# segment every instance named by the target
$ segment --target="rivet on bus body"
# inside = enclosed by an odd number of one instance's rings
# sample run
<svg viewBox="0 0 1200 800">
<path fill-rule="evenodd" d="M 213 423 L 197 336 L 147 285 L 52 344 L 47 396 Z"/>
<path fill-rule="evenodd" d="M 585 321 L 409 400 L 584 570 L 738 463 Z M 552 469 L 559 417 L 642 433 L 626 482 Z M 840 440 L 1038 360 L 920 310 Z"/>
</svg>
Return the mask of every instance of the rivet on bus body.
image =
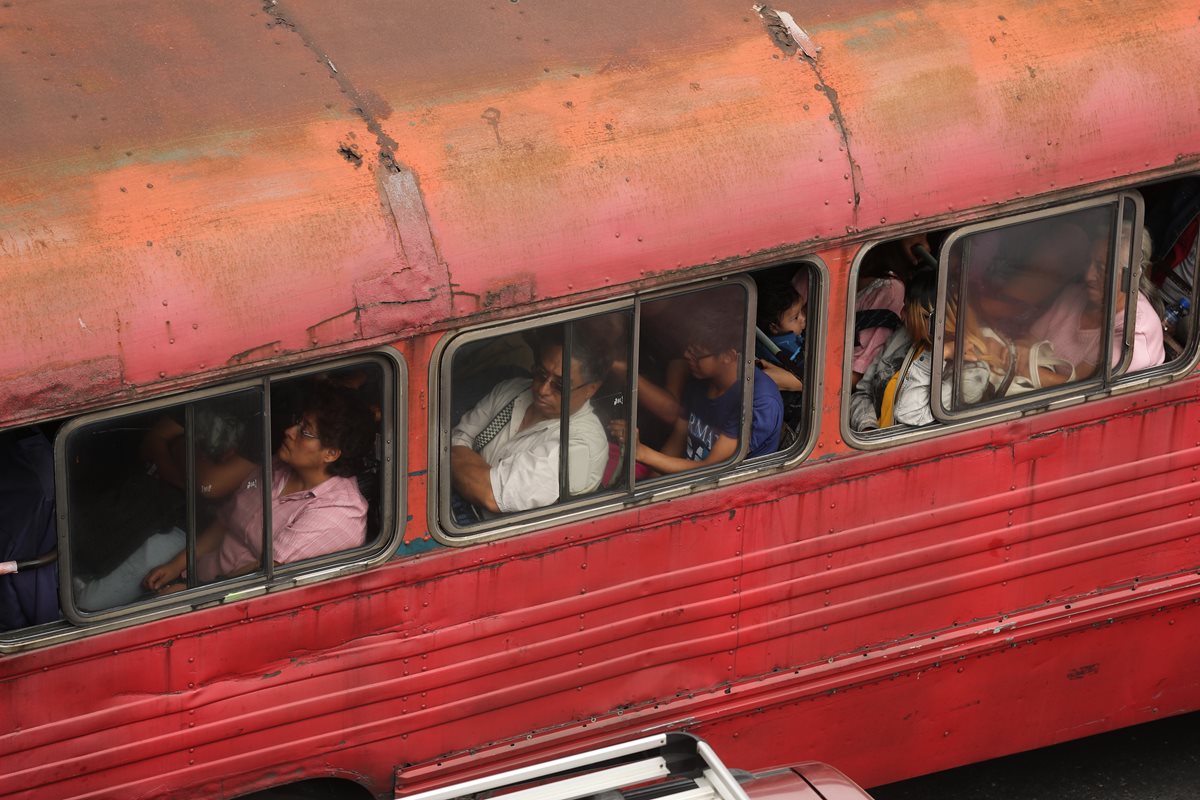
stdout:
<svg viewBox="0 0 1200 800">
<path fill-rule="evenodd" d="M 823 631 L 827 631 L 829 630 L 829 626 L 827 625 L 822 625 L 822 629 Z"/>
<path fill-rule="evenodd" d="M 188 663 L 193 663 L 194 661 L 194 657 L 188 657 Z"/>
<path fill-rule="evenodd" d="M 166 372 L 164 371 L 160 371 L 159 376 L 161 378 L 165 378 L 166 374 Z"/>
<path fill-rule="evenodd" d="M 823 156 L 818 156 L 818 162 L 823 162 Z"/>
<path fill-rule="evenodd" d="M 174 338 L 170 338 L 169 340 L 169 344 L 173 344 L 175 343 L 175 339 Z M 313 343 L 315 344 L 316 342 L 314 341 Z"/>
<path fill-rule="evenodd" d="M 162 304 L 164 307 L 168 306 L 168 302 L 165 298 L 163 301 L 162 299 Z"/>
<path fill-rule="evenodd" d="M 887 221 L 885 217 L 881 217 L 880 220 L 880 224 L 886 224 Z"/>
<path fill-rule="evenodd" d="M 615 238 L 620 238 L 620 233 L 618 232 L 616 233 L 615 234 Z"/>
<path fill-rule="evenodd" d="M 194 722 L 189 722 L 188 725 L 189 728 L 193 728 L 195 724 Z"/>
</svg>

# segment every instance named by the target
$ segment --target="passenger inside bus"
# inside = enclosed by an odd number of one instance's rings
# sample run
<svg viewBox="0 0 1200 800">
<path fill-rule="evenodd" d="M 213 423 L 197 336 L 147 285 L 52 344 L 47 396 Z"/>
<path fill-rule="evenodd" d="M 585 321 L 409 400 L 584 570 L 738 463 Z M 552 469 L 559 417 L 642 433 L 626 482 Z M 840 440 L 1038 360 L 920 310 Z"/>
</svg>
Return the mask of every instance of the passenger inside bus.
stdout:
<svg viewBox="0 0 1200 800">
<path fill-rule="evenodd" d="M 272 467 L 272 558 L 279 565 L 363 545 L 366 539 L 367 504 L 354 477 L 368 460 L 373 440 L 373 414 L 353 391 L 324 382 L 313 382 L 302 404 L 303 412 L 286 431 Z M 147 591 L 163 594 L 186 589 L 187 537 L 183 530 L 176 527 L 150 537 L 113 570 L 98 578 L 75 580 L 76 605 L 85 610 L 97 610 L 134 601 Z M 205 583 L 251 572 L 260 567 L 263 549 L 263 505 L 258 471 L 252 471 L 222 505 L 215 518 L 195 540 L 196 582 Z"/>
<path fill-rule="evenodd" d="M 931 399 L 937 272 L 931 268 L 921 268 L 911 276 L 906 286 L 905 301 L 901 315 L 904 326 L 890 337 L 878 359 L 870 365 L 851 397 L 851 423 L 855 430 L 863 431 L 889 427 L 893 425 L 924 426 L 935 422 Z M 943 325 L 946 334 L 941 357 L 948 362 L 941 390 L 944 403 L 948 405 L 951 398 L 957 318 L 957 303 L 951 298 Z M 977 402 L 988 388 L 989 370 L 976 356 L 961 362 L 963 377 L 960 388 L 967 402 Z M 966 338 L 968 348 L 976 347 L 976 336 L 969 331 Z"/>
<path fill-rule="evenodd" d="M 901 327 L 900 313 L 904 304 L 905 288 L 897 263 L 879 259 L 871 259 L 864 262 L 859 271 L 854 306 L 854 339 L 851 359 L 852 385 L 858 381 L 881 352 L 888 338 Z"/>
<path fill-rule="evenodd" d="M 807 324 L 810 275 L 808 265 L 787 264 L 752 273 L 757 286 L 755 366 L 765 372 L 780 389 L 784 405 L 784 427 L 779 449 L 788 449 L 798 440 L 804 421 L 803 379 L 806 353 L 805 345 Z"/>
<path fill-rule="evenodd" d="M 723 462 L 733 457 L 737 450 L 742 422 L 741 347 L 744 331 L 737 314 L 728 308 L 705 305 L 697 310 L 686 329 L 684 357 L 690 373 L 683 390 L 680 413 L 665 444 L 659 450 L 639 441 L 636 446 L 636 460 L 657 474 L 673 474 Z M 747 457 L 770 454 L 778 450 L 783 424 L 783 401 L 778 388 L 763 370 L 755 368 L 750 441 Z"/>
<path fill-rule="evenodd" d="M 57 545 L 54 467 L 52 445 L 36 427 L 6 431 L 0 435 L 0 630 L 12 630 L 55 620 L 59 617 L 57 565 L 53 555 Z"/>
<path fill-rule="evenodd" d="M 1110 258 L 1111 240 L 1106 234 L 1092 238 L 1082 281 L 1071 283 L 1060 292 L 1052 305 L 1030 328 L 1030 340 L 1023 342 L 1020 351 L 1029 359 L 1038 341 L 1049 341 L 1053 347 L 1054 354 L 1072 364 L 1074 378 L 1082 380 L 1094 374 L 1099 361 L 1102 328 L 1105 322 L 1103 306 Z M 1152 246 L 1148 232 L 1143 231 L 1141 251 L 1141 285 L 1137 291 L 1134 338 L 1128 371 L 1133 372 L 1162 364 L 1165 358 L 1162 322 L 1151 302 L 1150 295 L 1153 290 L 1149 277 Z M 1121 362 L 1127 292 L 1118 290 L 1115 297 L 1111 359 L 1114 366 Z M 1066 381 L 1070 373 L 1064 369 L 1043 380 L 1043 385 L 1055 385 Z M 1123 230 L 1118 252 L 1127 254 L 1131 247 L 1131 227 Z"/>
<path fill-rule="evenodd" d="M 559 474 L 562 400 L 567 379 L 571 380 L 568 431 L 568 470 L 570 495 L 582 495 L 598 489 L 611 453 L 604 428 L 589 402 L 607 375 L 611 361 L 606 343 L 587 335 L 587 326 L 578 326 L 572 339 L 569 375 L 564 376 L 564 327 L 547 325 L 534 333 L 534 358 L 531 376 L 502 380 L 459 420 L 451 435 L 450 459 L 454 514 L 459 524 L 469 524 L 486 516 L 545 507 L 560 500 Z"/>
</svg>

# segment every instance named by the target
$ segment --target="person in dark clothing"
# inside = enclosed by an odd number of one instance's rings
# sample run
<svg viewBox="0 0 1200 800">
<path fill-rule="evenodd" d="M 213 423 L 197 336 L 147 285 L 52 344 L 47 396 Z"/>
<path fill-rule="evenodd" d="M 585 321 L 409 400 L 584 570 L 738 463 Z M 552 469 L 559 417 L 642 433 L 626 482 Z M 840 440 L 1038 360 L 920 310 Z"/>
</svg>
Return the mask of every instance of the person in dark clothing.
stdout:
<svg viewBox="0 0 1200 800">
<path fill-rule="evenodd" d="M 55 620 L 60 617 L 58 598 L 58 577 L 55 563 L 17 572 L 17 562 L 33 559 L 53 551 L 57 543 L 53 452 L 50 443 L 43 434 L 33 429 L 21 429 L 0 434 L 0 630 L 12 630 Z"/>
</svg>

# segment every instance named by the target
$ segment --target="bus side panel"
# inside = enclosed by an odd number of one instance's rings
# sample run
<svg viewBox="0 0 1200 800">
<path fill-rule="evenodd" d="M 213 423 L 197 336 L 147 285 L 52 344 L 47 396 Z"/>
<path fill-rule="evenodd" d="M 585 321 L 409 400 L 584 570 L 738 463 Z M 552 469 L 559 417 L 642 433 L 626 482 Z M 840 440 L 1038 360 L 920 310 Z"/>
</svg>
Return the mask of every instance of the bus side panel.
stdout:
<svg viewBox="0 0 1200 800">
<path fill-rule="evenodd" d="M 1143 656 L 1159 626 L 1149 614 L 1196 599 L 1197 544 L 1192 541 L 1199 426 L 1192 403 L 1195 379 L 1140 393 L 874 453 L 824 460 L 780 475 L 480 546 L 441 550 L 304 592 L 283 592 L 3 660 L 0 795 L 30 792 L 66 797 L 121 788 L 122 796 L 226 796 L 307 776 L 351 774 L 377 792 L 387 791 L 392 767 L 401 767 L 415 788 L 464 775 L 455 755 L 490 747 L 476 770 L 528 756 L 550 736 L 567 749 L 590 737 L 620 738 L 648 728 L 715 725 L 717 739 L 737 739 L 737 764 L 753 769 L 816 756 L 860 770 L 864 782 L 887 780 L 1151 717 L 1163 691 L 1165 714 L 1197 707 L 1188 647 L 1167 636 L 1159 659 Z M 955 686 L 928 702 L 903 685 L 961 655 L 972 660 Z M 840 730 L 848 714 L 866 734 L 822 740 L 783 735 L 779 726 Z M 907 750 L 875 771 L 864 764 L 863 743 L 881 748 L 902 731 Z M 1043 724 L 1029 726 L 995 712 L 1006 697 L 1019 707 L 1055 706 Z M 1005 726 L 991 739 L 960 736 L 945 747 L 941 731 L 996 725 Z M 868 702 L 844 705 L 828 697 L 858 685 Z M 1088 633 L 1111 620 L 1130 636 Z M 901 728 L 915 707 L 922 724 Z"/>
</svg>

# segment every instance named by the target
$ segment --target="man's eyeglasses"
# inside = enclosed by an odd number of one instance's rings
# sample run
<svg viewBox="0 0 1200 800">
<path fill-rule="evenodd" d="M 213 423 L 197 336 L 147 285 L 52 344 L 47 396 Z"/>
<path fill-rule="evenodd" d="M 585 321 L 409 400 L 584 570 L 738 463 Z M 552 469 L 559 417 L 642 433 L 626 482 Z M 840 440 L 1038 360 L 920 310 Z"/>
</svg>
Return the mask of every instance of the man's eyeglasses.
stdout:
<svg viewBox="0 0 1200 800">
<path fill-rule="evenodd" d="M 532 369 L 531 374 L 533 385 L 537 386 L 547 382 L 552 392 L 561 395 L 564 389 L 564 385 L 561 376 L 550 373 L 540 364 L 535 364 Z M 589 383 L 586 381 L 572 387 L 571 391 L 577 391 L 585 386 Z"/>
</svg>

